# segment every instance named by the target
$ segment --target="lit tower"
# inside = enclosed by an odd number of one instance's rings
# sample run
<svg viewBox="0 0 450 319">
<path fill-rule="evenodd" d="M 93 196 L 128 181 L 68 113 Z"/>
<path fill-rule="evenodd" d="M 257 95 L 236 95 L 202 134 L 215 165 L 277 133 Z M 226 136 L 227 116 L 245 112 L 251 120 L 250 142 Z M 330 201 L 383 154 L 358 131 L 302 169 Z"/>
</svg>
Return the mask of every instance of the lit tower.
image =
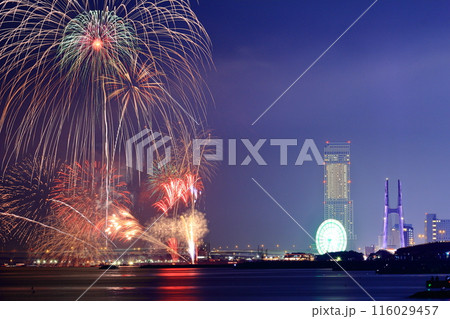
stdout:
<svg viewBox="0 0 450 319">
<path fill-rule="evenodd" d="M 394 233 L 390 231 L 389 224 L 389 218 L 392 213 L 398 215 L 398 234 L 400 245 L 400 247 L 405 247 L 405 240 L 403 232 L 404 230 L 404 221 L 402 205 L 402 198 L 401 183 L 398 179 L 398 203 L 397 208 L 389 208 L 389 181 L 390 180 L 386 179 L 385 186 L 385 205 L 384 216 L 383 239 L 383 249 L 388 248 L 388 238 L 391 240 L 389 240 L 391 243 L 393 239 L 391 239 L 389 235 Z"/>
<path fill-rule="evenodd" d="M 350 175 L 350 141 L 344 142 L 327 142 L 324 151 L 324 220 L 335 219 L 342 223 L 351 249 L 356 238 L 354 233 L 353 212 L 353 201 L 351 200 L 350 191 L 351 180 Z"/>
</svg>

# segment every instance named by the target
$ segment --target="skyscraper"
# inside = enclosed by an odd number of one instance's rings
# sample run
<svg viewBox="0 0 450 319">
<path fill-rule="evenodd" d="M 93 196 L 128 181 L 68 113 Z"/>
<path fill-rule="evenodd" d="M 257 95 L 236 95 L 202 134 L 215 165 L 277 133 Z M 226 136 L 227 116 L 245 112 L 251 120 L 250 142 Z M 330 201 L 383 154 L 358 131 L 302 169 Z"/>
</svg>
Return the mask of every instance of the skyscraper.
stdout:
<svg viewBox="0 0 450 319">
<path fill-rule="evenodd" d="M 350 141 L 346 142 L 327 142 L 324 151 L 324 212 L 324 219 L 335 219 L 341 222 L 347 234 L 350 248 L 352 248 L 353 243 L 356 238 L 354 231 L 353 212 L 353 202 L 351 199 L 350 187 L 351 183 L 350 172 Z"/>
<path fill-rule="evenodd" d="M 414 229 L 412 225 L 410 224 L 404 224 L 404 227 L 403 232 L 404 236 L 405 246 L 411 246 L 415 245 L 414 234 Z"/>
<path fill-rule="evenodd" d="M 446 241 L 450 241 L 450 219 L 438 219 L 436 214 L 426 213 L 425 226 L 425 242 L 433 242 Z"/>
</svg>

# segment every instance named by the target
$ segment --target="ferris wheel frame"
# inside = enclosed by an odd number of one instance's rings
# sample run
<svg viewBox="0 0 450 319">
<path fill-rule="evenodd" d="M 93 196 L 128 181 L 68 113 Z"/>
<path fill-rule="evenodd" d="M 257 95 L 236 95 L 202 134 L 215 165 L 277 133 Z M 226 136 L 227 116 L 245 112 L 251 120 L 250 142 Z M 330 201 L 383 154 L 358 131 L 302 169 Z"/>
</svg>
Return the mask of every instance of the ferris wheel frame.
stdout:
<svg viewBox="0 0 450 319">
<path fill-rule="evenodd" d="M 327 219 L 320 224 L 316 233 L 316 247 L 320 255 L 321 254 L 330 253 L 330 252 L 345 251 L 347 244 L 347 235 L 344 227 L 341 222 L 335 219 Z"/>
</svg>

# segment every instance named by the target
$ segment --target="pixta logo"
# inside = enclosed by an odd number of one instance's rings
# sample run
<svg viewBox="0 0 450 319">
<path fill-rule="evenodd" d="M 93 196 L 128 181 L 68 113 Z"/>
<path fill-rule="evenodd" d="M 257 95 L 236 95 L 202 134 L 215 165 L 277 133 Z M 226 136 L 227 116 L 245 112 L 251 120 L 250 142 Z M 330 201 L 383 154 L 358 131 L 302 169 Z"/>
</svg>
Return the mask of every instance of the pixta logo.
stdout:
<svg viewBox="0 0 450 319">
<path fill-rule="evenodd" d="M 224 161 L 224 140 L 220 139 L 195 139 L 193 142 L 193 165 L 200 165 L 202 156 L 208 161 Z M 246 149 L 247 155 L 241 163 L 240 161 L 240 165 L 245 166 L 250 164 L 254 160 L 257 165 L 262 166 L 268 165 L 260 153 L 260 149 L 266 144 L 267 139 L 260 139 L 253 143 L 248 139 L 239 139 Z M 310 161 L 315 161 L 317 165 L 324 165 L 324 161 L 313 139 L 305 139 L 299 152 L 295 162 L 296 166 L 301 165 L 305 162 Z M 279 164 L 283 166 L 288 165 L 288 146 L 298 146 L 298 139 L 270 139 L 269 143 L 271 147 L 279 147 Z M 238 165 L 237 158 L 237 139 L 228 139 L 228 165 Z M 202 152 L 202 147 L 208 147 L 216 149 L 214 153 L 208 153 Z"/>
<path fill-rule="evenodd" d="M 279 150 L 279 163 L 282 167 L 288 165 L 288 148 L 298 146 L 298 139 L 270 139 L 268 144 L 267 139 L 260 139 L 253 143 L 248 139 L 230 139 L 226 140 L 220 139 L 194 139 L 192 145 L 192 157 L 194 165 L 200 165 L 202 161 L 224 161 L 224 144 L 226 145 L 228 153 L 227 164 L 233 166 L 237 165 L 246 166 L 253 162 L 257 165 L 262 166 L 268 165 L 260 152 L 264 145 L 268 145 Z M 126 166 L 130 168 L 135 168 L 137 171 L 144 172 L 144 163 L 146 163 L 145 172 L 149 175 L 153 175 L 154 164 L 159 168 L 169 163 L 171 156 L 171 146 L 167 144 L 171 138 L 158 132 L 153 132 L 149 129 L 145 129 L 126 141 Z M 324 165 L 324 161 L 313 139 L 305 139 L 299 151 L 294 164 L 297 166 L 309 161 L 314 162 L 318 165 Z M 245 152 L 243 160 L 238 162 L 237 146 L 238 140 L 244 146 Z M 163 147 L 164 155 L 162 159 L 158 150 Z M 209 152 L 205 152 L 205 148 L 209 148 Z"/>
<path fill-rule="evenodd" d="M 144 162 L 146 162 L 146 173 L 149 175 L 153 175 L 153 170 L 155 158 L 155 154 L 160 154 L 156 152 L 159 148 L 164 147 L 164 158 L 157 157 L 158 161 L 156 165 L 160 168 L 167 164 L 170 160 L 171 152 L 171 145 L 166 145 L 170 140 L 170 136 L 165 136 L 158 132 L 153 132 L 149 129 L 145 129 L 126 141 L 126 167 L 133 168 L 140 172 L 144 172 Z M 135 163 L 133 163 L 133 153 L 135 153 Z"/>
</svg>

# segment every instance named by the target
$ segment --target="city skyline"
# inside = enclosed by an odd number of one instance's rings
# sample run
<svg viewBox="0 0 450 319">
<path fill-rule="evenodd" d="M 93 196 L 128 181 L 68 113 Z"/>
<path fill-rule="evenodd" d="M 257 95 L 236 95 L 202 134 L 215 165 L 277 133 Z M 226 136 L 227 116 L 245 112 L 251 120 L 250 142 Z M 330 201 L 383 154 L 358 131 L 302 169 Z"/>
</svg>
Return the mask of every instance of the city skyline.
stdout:
<svg viewBox="0 0 450 319">
<path fill-rule="evenodd" d="M 447 22 L 450 4 L 441 0 L 430 6 L 423 1 L 379 2 L 308 71 L 256 124 L 252 125 L 256 118 L 370 5 L 370 1 L 348 1 L 345 7 L 332 1 L 314 2 L 288 2 L 283 6 L 274 7 L 265 1 L 244 3 L 232 0 L 215 3 L 204 2 L 192 3 L 193 9 L 211 37 L 215 68 L 205 72 L 205 79 L 214 98 L 207 106 L 207 126 L 213 137 L 256 140 L 263 138 L 312 138 L 320 148 L 325 141 L 352 141 L 352 194 L 355 232 L 358 236 L 356 247 L 376 244 L 383 227 L 383 184 L 386 177 L 403 181 L 404 208 L 407 213 L 407 222 L 415 227 L 417 240 L 426 212 L 438 214 L 443 219 L 450 218 L 446 181 L 450 175 L 447 159 L 450 155 L 450 149 L 446 147 L 450 97 L 446 84 L 450 78 L 450 63 L 446 57 L 450 46 L 450 29 Z M 270 165 L 229 166 L 220 162 L 212 183 L 207 183 L 201 204 L 208 217 L 209 233 L 206 238 L 214 246 L 279 245 L 286 248 L 306 249 L 314 243 L 251 180 L 257 179 L 309 233 L 313 234 L 323 219 L 323 168 L 309 161 L 302 166 L 275 166 L 279 161 L 279 152 L 269 148 L 260 152 Z M 298 153 L 289 151 L 288 163 L 293 163 Z M 138 217 L 144 219 L 147 215 L 139 211 Z M 222 12 L 228 12 L 232 20 L 228 19 Z M 266 24 L 267 18 L 275 23 Z M 245 150 L 237 154 L 248 155 Z"/>
<path fill-rule="evenodd" d="M 250 2 L 229 1 L 220 3 L 221 10 L 236 18 L 231 21 L 217 11 L 217 5 L 202 1 L 193 7 L 207 28 L 214 45 L 216 71 L 208 73 L 208 83 L 215 100 L 215 107 L 208 112 L 208 124 L 214 129 L 213 134 L 221 138 L 248 138 L 254 141 L 260 138 L 313 138 L 319 148 L 327 140 L 352 142 L 352 196 L 358 247 L 375 244 L 383 229 L 384 183 L 387 176 L 392 180 L 402 179 L 404 206 L 408 221 L 421 233 L 425 212 L 436 213 L 444 218 L 450 218 L 446 181 L 450 175 L 447 159 L 450 155 L 447 138 L 450 98 L 446 84 L 450 78 L 450 63 L 447 57 L 450 46 L 450 29 L 448 25 L 449 2 L 438 1 L 432 7 L 423 1 L 379 2 L 299 81 L 255 125 L 251 125 L 260 114 L 370 5 L 371 1 L 349 1 L 344 5 L 329 1 L 309 3 L 288 2 L 283 6 L 271 6 L 269 2 Z M 205 193 L 206 206 L 210 214 L 210 239 L 212 245 L 278 244 L 285 247 L 307 248 L 313 242 L 251 181 L 252 177 L 259 181 L 303 227 L 313 234 L 323 219 L 323 168 L 311 163 L 296 167 L 290 165 L 283 167 L 269 165 L 280 160 L 276 151 L 262 150 L 268 166 L 231 167 L 222 165 L 214 182 Z M 293 151 L 288 163 L 295 161 Z"/>
</svg>

